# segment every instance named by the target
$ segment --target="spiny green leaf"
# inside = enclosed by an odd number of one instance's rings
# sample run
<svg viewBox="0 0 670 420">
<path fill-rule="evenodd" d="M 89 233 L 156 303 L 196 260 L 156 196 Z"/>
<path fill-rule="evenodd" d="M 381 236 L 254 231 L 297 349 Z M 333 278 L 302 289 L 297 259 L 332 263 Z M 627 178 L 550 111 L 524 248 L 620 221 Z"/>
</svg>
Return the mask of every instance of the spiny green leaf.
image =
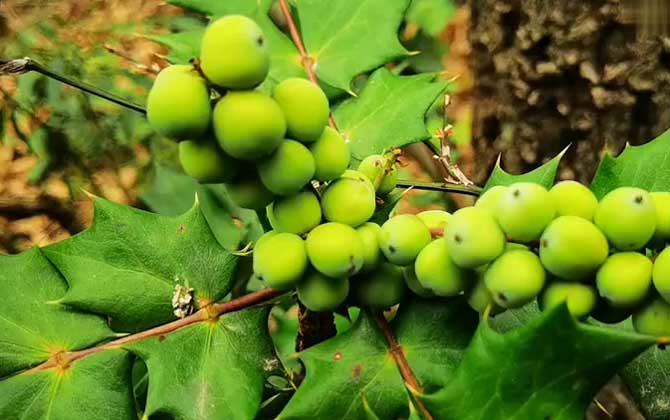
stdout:
<svg viewBox="0 0 670 420">
<path fill-rule="evenodd" d="M 599 389 L 623 366 L 653 344 L 654 340 L 648 337 L 576 323 L 570 315 L 564 304 L 554 310 L 544 313 L 526 325 L 502 335 L 496 332 L 485 322 L 481 324 L 452 380 L 443 388 L 435 393 L 421 397 L 435 418 L 446 420 L 453 419 L 525 420 L 530 419 L 574 420 L 583 419 L 586 408 Z"/>
<path fill-rule="evenodd" d="M 109 419 L 120 420 L 136 420 L 137 416 L 134 404 L 130 379 L 132 362 L 131 354 L 123 350 L 108 350 L 90 356 L 76 362 L 65 369 L 54 368 L 33 373 L 18 375 L 0 382 L 0 417 L 4 420 L 58 420 L 62 419 L 75 420 Z"/>
<path fill-rule="evenodd" d="M 0 285 L 8 301 L 0 307 L 0 377 L 28 368 L 44 361 L 57 352 L 81 349 L 114 336 L 114 332 L 110 329 L 102 318 L 89 314 L 79 313 L 62 305 L 46 303 L 61 298 L 66 292 L 67 286 L 65 281 L 44 256 L 39 249 L 35 248 L 16 256 L 0 256 Z"/>
<path fill-rule="evenodd" d="M 280 364 L 274 352 L 267 325 L 268 308 L 252 308 L 222 316 L 215 322 L 200 322 L 164 336 L 154 337 L 129 345 L 128 349 L 136 353 L 146 362 L 149 372 L 149 388 L 145 414 L 151 416 L 157 413 L 168 414 L 177 420 L 216 419 L 246 420 L 254 418 L 260 407 L 265 383 L 268 376 L 279 368 Z"/>
<path fill-rule="evenodd" d="M 393 147 L 399 147 L 429 138 L 425 123 L 425 114 L 437 97 L 443 93 L 447 86 L 447 82 L 434 80 L 434 75 L 425 74 L 410 76 L 396 76 L 384 68 L 379 68 L 370 78 L 359 97 L 346 100 L 334 110 L 334 117 L 339 129 L 349 141 L 353 159 L 360 160 L 369 155 L 386 151 Z"/>
<path fill-rule="evenodd" d="M 176 285 L 194 288 L 196 302 L 203 304 L 220 299 L 231 290 L 237 259 L 219 245 L 197 204 L 188 212 L 179 217 L 168 217 L 146 212 L 94 197 L 94 223 L 89 229 L 71 238 L 43 249 L 44 253 L 66 278 L 70 288 L 60 301 L 78 308 L 111 316 L 113 324 L 120 330 L 138 330 L 174 319 L 171 303 Z"/>
<path fill-rule="evenodd" d="M 166 59 L 172 63 L 188 63 L 190 59 L 200 56 L 200 41 L 204 32 L 204 28 L 187 31 L 164 34 L 157 34 L 148 36 L 148 38 L 162 44 L 170 49 Z"/>
<path fill-rule="evenodd" d="M 447 25 L 450 19 L 457 10 L 452 0 L 412 0 L 411 4 L 407 12 L 407 21 L 416 25 L 423 31 L 429 35 L 434 36 L 438 35 Z"/>
<path fill-rule="evenodd" d="M 387 221 L 390 215 L 398 203 L 402 198 L 408 190 L 404 190 L 399 192 L 390 194 L 383 198 L 384 202 L 380 205 L 378 205 L 372 217 L 369 221 L 380 225 Z"/>
<path fill-rule="evenodd" d="M 519 175 L 508 174 L 500 165 L 500 157 L 498 160 L 484 188 L 486 190 L 498 185 L 506 186 L 518 182 L 531 182 L 540 184 L 544 186 L 548 189 L 553 186 L 560 161 L 567 150 L 567 148 L 552 159 L 545 163 L 541 166 L 527 173 Z"/>
<path fill-rule="evenodd" d="M 615 158 L 605 153 L 590 187 L 598 199 L 618 187 L 627 186 L 638 187 L 650 191 L 670 191 L 670 172 L 666 169 L 670 160 L 670 129 L 655 139 L 641 146 L 633 146 L 627 145 L 623 152 Z"/>
<path fill-rule="evenodd" d="M 350 85 L 353 78 L 358 75 L 374 69 L 398 57 L 408 54 L 398 39 L 397 33 L 410 0 L 298 0 L 296 4 L 301 24 L 301 32 L 307 52 L 314 60 L 314 69 L 319 79 L 334 87 L 347 91 L 351 91 Z"/>
<path fill-rule="evenodd" d="M 247 16 L 252 15 L 258 10 L 267 13 L 272 5 L 274 0 L 228 0 L 222 1 L 200 0 L 168 0 L 168 3 L 185 8 L 189 9 L 195 12 L 210 16 L 222 16 L 230 14 L 242 14 Z"/>
</svg>

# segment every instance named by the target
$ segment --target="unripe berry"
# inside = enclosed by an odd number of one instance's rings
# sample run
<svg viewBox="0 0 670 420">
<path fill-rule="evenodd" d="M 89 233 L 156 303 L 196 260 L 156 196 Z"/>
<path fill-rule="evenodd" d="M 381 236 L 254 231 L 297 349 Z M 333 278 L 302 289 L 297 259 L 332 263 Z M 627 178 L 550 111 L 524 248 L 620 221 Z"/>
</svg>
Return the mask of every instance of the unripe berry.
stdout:
<svg viewBox="0 0 670 420">
<path fill-rule="evenodd" d="M 539 252 L 542 263 L 549 272 L 565 280 L 581 280 L 591 276 L 608 257 L 609 247 L 607 240 L 601 231 L 589 221 L 577 216 L 561 216 L 551 222 L 542 235 L 540 241 L 540 248 Z"/>
<path fill-rule="evenodd" d="M 404 214 L 393 217 L 385 222 L 382 226 L 379 238 L 380 247 L 385 256 L 391 263 L 402 266 L 408 265 L 414 262 L 419 253 L 431 240 L 431 236 L 430 232 L 426 226 L 416 215 Z"/>
<path fill-rule="evenodd" d="M 651 192 L 650 194 L 656 214 L 656 228 L 652 240 L 655 245 L 664 246 L 666 242 L 670 239 L 670 192 Z"/>
<path fill-rule="evenodd" d="M 467 293 L 467 301 L 470 307 L 478 313 L 483 314 L 489 306 L 490 308 L 489 316 L 493 316 L 505 311 L 506 309 L 496 304 L 491 293 L 486 286 L 483 276 L 487 267 L 477 270 L 478 272 L 479 279 L 475 284 Z"/>
<path fill-rule="evenodd" d="M 501 195 L 498 202 L 497 220 L 509 239 L 520 242 L 529 242 L 537 240 L 548 225 L 554 218 L 556 214 L 555 208 L 549 192 L 542 186 L 538 184 L 525 182 L 521 182 L 510 185 Z"/>
<path fill-rule="evenodd" d="M 270 63 L 269 56 L 262 30 L 253 20 L 241 15 L 229 15 L 212 22 L 207 28 L 202 38 L 201 44 L 200 65 L 203 72 L 209 80 L 215 85 L 231 89 L 248 89 L 260 84 L 267 76 Z"/>
<path fill-rule="evenodd" d="M 360 237 L 363 244 L 363 249 L 364 263 L 361 271 L 365 272 L 374 269 L 377 265 L 379 261 L 381 252 L 379 246 L 379 235 L 381 230 L 380 226 L 375 223 L 368 222 L 360 226 L 356 229 Z"/>
<path fill-rule="evenodd" d="M 650 240 L 654 233 L 656 226 L 656 212 L 649 193 L 639 188 L 627 187 L 620 187 L 607 194 L 598 204 L 594 218 L 595 224 L 600 228 L 611 243 L 617 250 L 628 251 L 640 249 Z"/>
<path fill-rule="evenodd" d="M 326 96 L 319 86 L 306 79 L 300 78 L 290 78 L 282 81 L 275 87 L 273 96 L 280 106 L 286 119 L 289 136 L 303 142 L 313 142 L 317 140 L 328 123 L 329 111 L 329 104 Z"/>
<path fill-rule="evenodd" d="M 670 303 L 670 247 L 666 247 L 655 259 L 653 267 L 653 283 L 657 291 L 663 299 Z"/>
<path fill-rule="evenodd" d="M 666 337 L 670 336 L 670 304 L 662 299 L 654 299 L 636 312 L 632 316 L 633 327 L 638 333 L 658 337 Z"/>
<path fill-rule="evenodd" d="M 435 296 L 431 290 L 424 288 L 418 280 L 414 269 L 414 265 L 411 265 L 403 267 L 403 276 L 405 280 L 406 285 L 412 292 L 421 297 L 427 298 Z"/>
<path fill-rule="evenodd" d="M 273 201 L 274 196 L 269 190 L 268 191 L 257 176 L 244 176 L 226 184 L 226 189 L 229 196 L 237 206 L 257 210 L 262 210 Z"/>
<path fill-rule="evenodd" d="M 314 228 L 308 235 L 306 240 L 307 254 L 312 265 L 324 275 L 336 278 L 349 276 L 358 273 L 364 264 L 364 246 L 358 233 L 350 226 L 339 223 L 325 223 Z"/>
<path fill-rule="evenodd" d="M 441 210 L 427 210 L 417 214 L 417 217 L 422 220 L 429 229 L 433 237 L 442 237 L 444 233 L 444 230 L 448 222 L 451 217 L 451 214 L 445 211 Z"/>
<path fill-rule="evenodd" d="M 376 183 L 376 191 L 381 196 L 386 195 L 392 191 L 396 186 L 398 178 L 398 173 L 397 164 L 394 163 L 387 169 L 386 157 L 376 154 L 367 157 L 359 164 L 358 171 L 364 174 L 374 186 Z"/>
<path fill-rule="evenodd" d="M 359 305 L 379 309 L 384 309 L 398 304 L 402 299 L 406 291 L 406 287 L 401 268 L 387 262 L 383 262 L 373 271 L 359 275 L 352 282 L 352 286 L 354 290 L 354 295 Z"/>
<path fill-rule="evenodd" d="M 485 191 L 477 200 L 475 203 L 475 207 L 489 210 L 494 216 L 497 214 L 498 209 L 498 205 L 501 195 L 507 190 L 507 186 L 494 186 Z"/>
<path fill-rule="evenodd" d="M 276 232 L 285 232 L 300 235 L 308 232 L 319 224 L 321 220 L 321 208 L 318 199 L 314 193 L 310 191 L 304 191 L 294 195 L 280 198 L 268 206 L 266 212 L 271 225 Z"/>
<path fill-rule="evenodd" d="M 253 257 L 253 269 L 256 276 L 263 281 L 270 287 L 280 289 L 287 289 L 293 287 L 299 282 L 307 267 L 307 255 L 305 249 L 305 243 L 299 236 L 287 233 L 278 233 L 265 239 L 255 246 Z"/>
<path fill-rule="evenodd" d="M 337 131 L 327 126 L 317 141 L 310 146 L 310 150 L 313 156 L 315 163 L 315 170 L 314 179 L 324 182 L 335 179 L 341 176 L 347 168 L 350 162 L 350 153 L 349 146 Z"/>
<path fill-rule="evenodd" d="M 598 203 L 597 199 L 591 190 L 579 182 L 573 181 L 562 181 L 553 186 L 549 191 L 555 206 L 557 216 L 576 216 L 587 220 L 592 221 Z"/>
<path fill-rule="evenodd" d="M 612 306 L 617 307 L 631 307 L 641 303 L 648 293 L 650 289 L 652 281 L 652 261 L 644 255 L 633 252 L 624 252 L 611 255 L 600 268 L 597 273 L 596 282 L 599 294 Z"/>
<path fill-rule="evenodd" d="M 490 211 L 475 207 L 466 207 L 455 212 L 450 219 L 445 229 L 444 235 L 449 255 L 456 264 L 465 268 L 474 268 L 489 263 L 503 253 L 506 241 L 503 233 Z"/>
<path fill-rule="evenodd" d="M 239 163 L 232 158 L 221 151 L 216 143 L 207 139 L 203 139 L 198 141 L 182 141 L 179 145 L 179 159 L 184 172 L 195 179 L 200 183 L 219 183 L 231 181 L 236 175 L 239 169 Z"/>
<path fill-rule="evenodd" d="M 349 280 L 346 278 L 330 278 L 314 270 L 309 270 L 297 287 L 298 298 L 305 307 L 310 310 L 315 312 L 330 311 L 336 308 L 344 302 L 349 292 Z"/>
<path fill-rule="evenodd" d="M 211 118 L 211 111 L 209 91 L 205 81 L 191 65 L 173 65 L 162 70 L 156 78 L 147 98 L 147 118 L 152 128 L 161 135 L 178 140 L 198 138 L 204 134 L 209 126 Z"/>
<path fill-rule="evenodd" d="M 584 319 L 588 317 L 595 308 L 598 301 L 598 295 L 594 287 L 584 284 L 568 282 L 552 282 L 543 291 L 539 299 L 540 308 L 544 311 L 549 310 L 564 303 L 565 302 L 571 315 L 575 318 L 580 319 Z"/>
<path fill-rule="evenodd" d="M 271 154 L 280 144 L 284 138 L 286 130 L 286 123 L 282 112 L 278 104 L 271 98 L 257 91 L 230 91 L 216 104 L 213 115 L 213 126 L 216 137 L 223 150 L 234 158 L 245 160 L 255 160 Z"/>
<path fill-rule="evenodd" d="M 271 231 L 266 232 L 258 238 L 254 245 L 254 248 L 258 248 L 262 246 L 262 244 L 279 233 L 273 230 Z"/>
<path fill-rule="evenodd" d="M 272 192 L 279 195 L 290 195 L 295 194 L 303 188 L 313 177 L 315 170 L 314 160 L 309 150 L 302 144 L 296 141 L 287 139 L 283 141 L 271 156 L 258 163 L 258 172 L 262 182 Z"/>
<path fill-rule="evenodd" d="M 472 273 L 456 265 L 449 257 L 445 239 L 441 238 L 433 241 L 424 247 L 419 254 L 414 264 L 416 277 L 423 288 L 430 290 L 436 295 L 446 297 L 461 295 L 470 285 L 472 278 Z"/>
<path fill-rule="evenodd" d="M 325 219 L 329 221 L 347 224 L 351 226 L 357 226 L 369 220 L 372 216 L 376 208 L 376 201 L 374 189 L 369 181 L 362 175 L 355 171 L 347 171 L 338 179 L 334 181 L 327 187 L 322 196 L 321 203 Z"/>
<path fill-rule="evenodd" d="M 506 252 L 494 261 L 488 268 L 484 276 L 486 286 L 491 293 L 494 300 L 497 304 L 505 308 L 515 308 L 520 307 L 533 300 L 541 291 L 545 284 L 546 274 L 538 257 L 530 251 L 522 250 L 515 250 Z"/>
</svg>

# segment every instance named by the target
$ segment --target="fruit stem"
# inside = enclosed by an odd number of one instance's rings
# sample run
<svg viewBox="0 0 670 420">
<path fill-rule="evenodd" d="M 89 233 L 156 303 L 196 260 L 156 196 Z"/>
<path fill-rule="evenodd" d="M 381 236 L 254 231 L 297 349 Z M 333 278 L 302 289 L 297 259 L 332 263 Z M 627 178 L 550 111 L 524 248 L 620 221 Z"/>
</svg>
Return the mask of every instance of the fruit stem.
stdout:
<svg viewBox="0 0 670 420">
<path fill-rule="evenodd" d="M 25 57 L 20 59 L 6 60 L 0 60 L 0 75 L 19 75 L 34 71 L 50 78 L 88 93 L 129 109 L 142 114 L 146 114 L 146 109 L 139 105 L 128 101 L 125 99 L 83 82 L 77 81 L 62 75 L 53 72 L 29 57 Z"/>
<path fill-rule="evenodd" d="M 474 185 L 469 186 L 455 183 L 437 182 L 428 182 L 405 180 L 400 180 L 396 183 L 398 187 L 412 188 L 421 190 L 449 192 L 474 196 L 479 196 L 482 192 L 482 188 Z"/>
</svg>

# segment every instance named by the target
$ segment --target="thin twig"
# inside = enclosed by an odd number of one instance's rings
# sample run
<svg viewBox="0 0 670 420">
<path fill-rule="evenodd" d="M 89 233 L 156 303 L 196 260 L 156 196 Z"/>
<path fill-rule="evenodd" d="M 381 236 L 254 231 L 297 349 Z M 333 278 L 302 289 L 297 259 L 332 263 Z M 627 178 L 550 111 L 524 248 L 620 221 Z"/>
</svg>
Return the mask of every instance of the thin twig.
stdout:
<svg viewBox="0 0 670 420">
<path fill-rule="evenodd" d="M 468 186 L 454 183 L 436 182 L 428 182 L 404 180 L 397 181 L 397 186 L 403 188 L 411 188 L 420 190 L 435 191 L 448 192 L 461 194 L 475 196 L 479 196 L 482 192 L 482 188 L 474 185 Z"/>
<path fill-rule="evenodd" d="M 389 345 L 389 349 L 397 365 L 405 383 L 411 390 L 413 395 L 418 392 L 422 392 L 422 388 L 419 384 L 405 356 L 404 351 L 398 342 L 390 326 L 382 313 L 376 313 L 374 318 L 385 337 Z M 414 399 L 418 409 L 426 420 L 433 420 L 432 415 L 421 401 L 415 397 Z"/>
<path fill-rule="evenodd" d="M 59 353 L 54 355 L 47 361 L 22 373 L 23 374 L 30 374 L 58 366 L 65 367 L 78 360 L 99 352 L 111 349 L 119 348 L 125 345 L 152 337 L 161 336 L 198 322 L 215 319 L 221 315 L 243 309 L 272 299 L 278 296 L 283 292 L 270 288 L 266 288 L 230 301 L 210 305 L 187 317 L 112 341 L 97 345 L 93 347 L 77 351 Z"/>
<path fill-rule="evenodd" d="M 453 134 L 453 126 L 448 123 L 447 109 L 451 102 L 451 96 L 445 93 L 444 97 L 443 126 L 438 130 L 437 135 L 440 140 L 440 153 L 435 155 L 435 159 L 439 161 L 445 169 L 448 175 L 449 175 L 446 180 L 461 184 L 465 186 L 471 186 L 475 185 L 461 170 L 456 163 L 453 162 L 451 158 L 451 150 L 450 139 Z"/>
</svg>

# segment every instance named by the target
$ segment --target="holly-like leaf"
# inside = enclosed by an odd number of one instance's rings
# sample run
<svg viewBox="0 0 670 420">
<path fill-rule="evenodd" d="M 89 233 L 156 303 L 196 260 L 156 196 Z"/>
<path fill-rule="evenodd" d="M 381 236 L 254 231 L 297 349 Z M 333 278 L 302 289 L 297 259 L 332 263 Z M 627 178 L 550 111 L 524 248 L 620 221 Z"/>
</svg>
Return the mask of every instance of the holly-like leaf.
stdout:
<svg viewBox="0 0 670 420">
<path fill-rule="evenodd" d="M 145 415 L 168 414 L 177 420 L 216 419 L 246 420 L 254 418 L 260 406 L 266 379 L 279 368 L 280 364 L 274 352 L 267 325 L 269 307 L 247 309 L 224 315 L 215 321 L 198 323 L 163 336 L 154 337 L 129 345 L 128 349 L 136 353 L 146 362 L 149 373 L 149 387 Z"/>
<path fill-rule="evenodd" d="M 188 63 L 190 59 L 200 56 L 200 42 L 204 32 L 204 28 L 186 31 L 163 34 L 156 34 L 148 36 L 148 38 L 168 47 L 170 51 L 167 56 L 168 61 L 172 63 Z"/>
<path fill-rule="evenodd" d="M 599 389 L 622 367 L 654 343 L 653 338 L 577 323 L 570 315 L 565 304 L 545 313 L 524 326 L 501 335 L 493 330 L 486 322 L 482 322 L 453 378 L 439 391 L 421 397 L 435 418 L 466 420 L 474 419 L 509 420 L 543 419 L 562 420 L 582 419 L 588 405 Z"/>
<path fill-rule="evenodd" d="M 382 419 L 390 419 L 408 415 L 408 395 L 401 376 L 382 333 L 373 318 L 368 313 L 362 313 L 350 330 L 300 353 L 299 357 L 305 363 L 306 377 L 296 393 L 278 418 L 283 420 L 296 419 L 360 419 L 373 414 Z M 450 376 L 460 361 L 460 357 L 476 327 L 477 319 L 476 314 L 468 309 L 461 300 L 420 300 L 416 299 L 402 304 L 399 312 L 391 325 L 402 348 L 422 387 L 430 388 L 443 384 Z"/>
<path fill-rule="evenodd" d="M 404 13 L 408 6 L 410 0 L 297 0 L 296 5 L 301 23 L 301 32 L 308 54 L 313 58 L 315 71 L 319 79 L 334 87 L 347 91 L 351 91 L 350 85 L 353 78 L 358 75 L 374 69 L 396 58 L 404 56 L 408 53 L 398 39 L 398 29 L 403 19 Z"/>
<path fill-rule="evenodd" d="M 609 192 L 618 187 L 629 186 L 642 188 L 648 191 L 670 191 L 670 171 L 666 170 L 670 156 L 670 129 L 655 139 L 641 146 L 633 146 L 627 145 L 623 152 L 615 158 L 608 154 L 604 155 L 591 185 L 591 189 L 597 197 L 601 198 Z"/>
<path fill-rule="evenodd" d="M 230 14 L 242 14 L 248 16 L 252 15 L 259 10 L 267 13 L 272 5 L 274 0 L 228 0 L 222 1 L 200 0 L 168 0 L 168 3 L 185 8 L 189 9 L 195 12 L 210 16 L 222 16 Z"/>
<path fill-rule="evenodd" d="M 16 256 L 0 256 L 0 285 L 7 300 L 0 308 L 0 378 L 43 362 L 58 352 L 77 350 L 114 336 L 115 334 L 101 317 L 77 312 L 62 305 L 46 303 L 59 299 L 66 293 L 67 285 L 65 281 L 39 250 L 35 248 Z"/>
<path fill-rule="evenodd" d="M 67 292 L 59 301 L 78 308 L 110 316 L 116 328 L 122 330 L 138 330 L 174 319 L 171 301 L 177 285 L 194 289 L 196 308 L 224 297 L 232 286 L 237 259 L 220 246 L 208 225 L 197 203 L 191 210 L 179 217 L 168 217 L 142 211 L 94 197 L 94 223 L 89 229 L 71 238 L 43 249 L 44 253 L 65 277 L 69 285 Z"/>
<path fill-rule="evenodd" d="M 456 11 L 456 7 L 451 0 L 412 0 L 411 4 L 407 12 L 407 21 L 415 25 L 427 34 L 433 36 L 438 35 L 447 25 L 450 19 Z"/>
<path fill-rule="evenodd" d="M 89 356 L 66 367 L 58 367 L 27 374 L 18 375 L 0 382 L 0 417 L 4 420 L 49 420 L 53 419 L 86 420 L 96 419 L 137 420 L 137 414 L 135 409 L 130 378 L 132 363 L 132 356 L 124 350 L 109 350 Z"/>
<path fill-rule="evenodd" d="M 335 109 L 334 117 L 339 129 L 350 144 L 352 156 L 355 160 L 361 160 L 369 155 L 386 151 L 393 147 L 399 147 L 426 139 L 430 136 L 426 129 L 425 114 L 437 97 L 445 91 L 448 83 L 443 81 L 434 81 L 434 75 L 425 74 L 410 76 L 396 76 L 387 69 L 381 68 L 372 74 L 359 97 L 346 100 Z"/>
<path fill-rule="evenodd" d="M 398 203 L 402 198 L 408 190 L 407 189 L 402 191 L 394 193 L 388 195 L 383 198 L 383 203 L 377 206 L 375 212 L 369 221 L 381 225 L 386 222 Z"/>
<path fill-rule="evenodd" d="M 553 186 L 560 161 L 567 150 L 567 148 L 552 159 L 548 161 L 541 166 L 527 173 L 519 175 L 514 175 L 507 172 L 501 167 L 499 158 L 484 188 L 485 191 L 497 185 L 507 186 L 517 182 L 531 182 L 540 184 L 548 189 Z"/>
</svg>

